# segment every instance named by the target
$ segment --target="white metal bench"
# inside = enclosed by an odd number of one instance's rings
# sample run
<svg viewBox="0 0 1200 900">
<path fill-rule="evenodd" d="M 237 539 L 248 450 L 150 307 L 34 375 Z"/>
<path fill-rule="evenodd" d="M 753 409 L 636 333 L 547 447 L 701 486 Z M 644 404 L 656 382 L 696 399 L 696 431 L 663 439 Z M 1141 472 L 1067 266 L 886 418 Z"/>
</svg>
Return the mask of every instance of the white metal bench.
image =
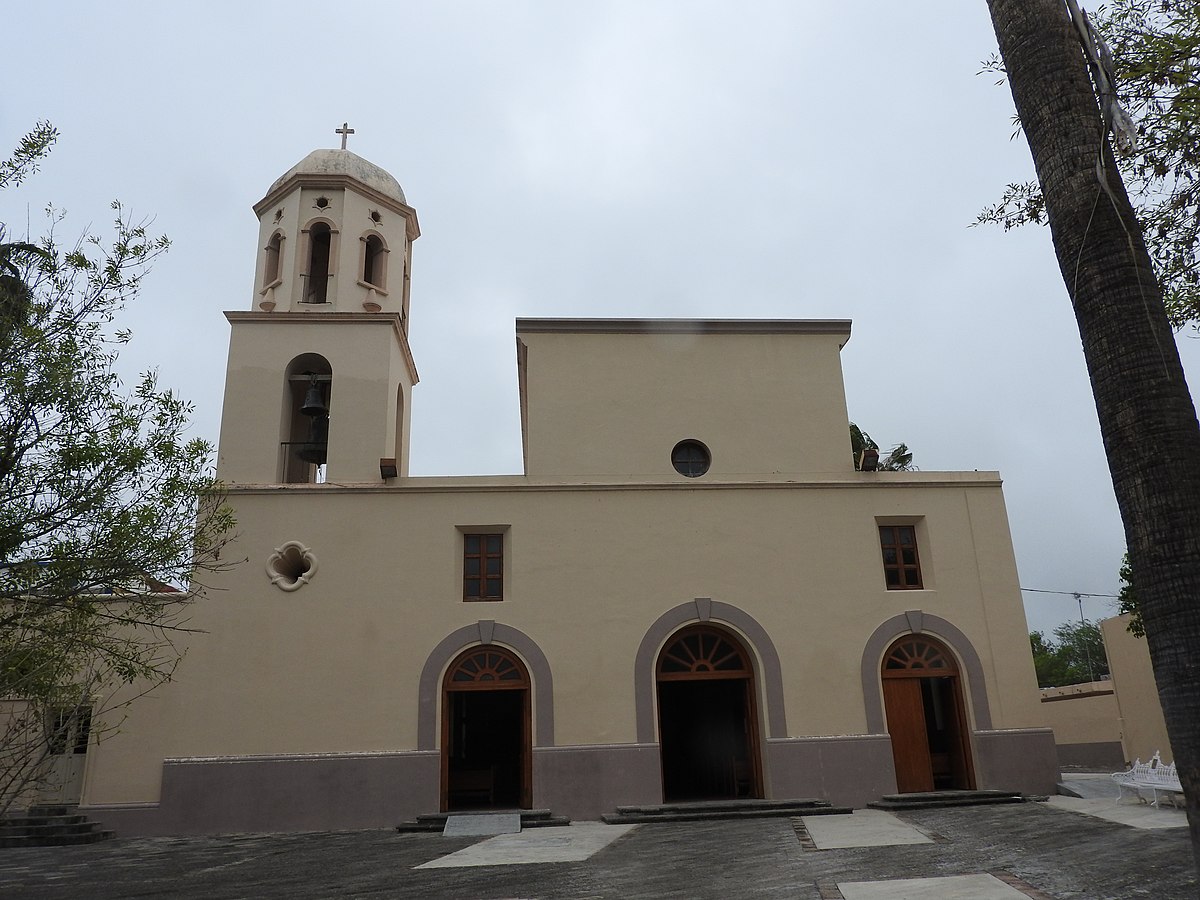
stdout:
<svg viewBox="0 0 1200 900">
<path fill-rule="evenodd" d="M 1143 801 L 1142 790 L 1151 791 L 1152 805 L 1159 807 L 1159 793 L 1165 793 L 1175 806 L 1176 796 L 1182 796 L 1182 789 L 1174 762 L 1168 765 L 1162 762 L 1160 754 L 1157 750 L 1148 763 L 1142 763 L 1138 758 L 1129 771 L 1115 773 L 1111 776 L 1119 788 L 1116 803 L 1120 803 L 1125 791 L 1129 791 Z"/>
</svg>

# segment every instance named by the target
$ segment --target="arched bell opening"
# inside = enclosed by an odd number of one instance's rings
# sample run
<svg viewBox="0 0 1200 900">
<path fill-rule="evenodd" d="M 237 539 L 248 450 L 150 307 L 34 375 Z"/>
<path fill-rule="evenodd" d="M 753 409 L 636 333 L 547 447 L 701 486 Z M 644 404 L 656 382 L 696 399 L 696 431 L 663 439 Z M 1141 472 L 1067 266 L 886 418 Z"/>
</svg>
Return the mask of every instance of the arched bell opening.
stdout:
<svg viewBox="0 0 1200 900">
<path fill-rule="evenodd" d="M 269 240 L 265 248 L 262 288 L 265 290 L 280 283 L 281 275 L 281 259 L 284 236 L 282 232 L 276 231 Z"/>
<path fill-rule="evenodd" d="M 511 650 L 491 644 L 473 647 L 459 655 L 447 670 L 443 684 L 442 773 L 441 810 L 525 808 L 532 807 L 532 746 L 530 680 L 526 667 Z"/>
<path fill-rule="evenodd" d="M 332 371 L 329 362 L 319 354 L 307 353 L 294 358 L 286 369 L 284 408 L 284 440 L 281 444 L 281 481 L 288 483 L 322 483 L 325 479 L 329 436 L 330 406 L 332 395 Z"/>
<path fill-rule="evenodd" d="M 381 292 L 386 292 L 387 284 L 387 257 L 388 249 L 382 237 L 374 232 L 362 237 L 362 254 L 360 278 L 361 282 L 372 287 Z"/>
<path fill-rule="evenodd" d="M 683 629 L 670 638 L 659 655 L 656 671 L 660 747 L 664 802 L 752 798 L 762 798 L 762 772 L 754 672 L 746 649 L 731 633 L 710 625 L 697 625 Z"/>
<path fill-rule="evenodd" d="M 924 635 L 907 635 L 894 642 L 885 655 L 881 670 L 885 713 L 893 750 L 898 792 L 905 793 L 953 789 L 974 789 L 975 781 L 969 729 L 958 662 L 944 645 Z"/>
<path fill-rule="evenodd" d="M 329 302 L 329 288 L 332 275 L 331 264 L 333 257 L 333 240 L 334 232 L 330 224 L 324 221 L 314 221 L 305 231 L 307 238 L 307 253 L 306 266 L 303 274 L 305 282 L 301 303 L 320 304 Z"/>
</svg>

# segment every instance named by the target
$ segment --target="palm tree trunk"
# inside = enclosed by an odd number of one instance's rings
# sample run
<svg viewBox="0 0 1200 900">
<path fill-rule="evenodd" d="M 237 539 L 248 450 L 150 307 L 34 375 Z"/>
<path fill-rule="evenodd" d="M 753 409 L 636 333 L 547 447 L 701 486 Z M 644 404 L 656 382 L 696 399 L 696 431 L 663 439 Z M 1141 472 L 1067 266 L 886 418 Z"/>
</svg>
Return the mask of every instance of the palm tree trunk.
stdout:
<svg viewBox="0 0 1200 900">
<path fill-rule="evenodd" d="M 1105 136 L 1081 46 L 1062 0 L 987 0 L 1016 106 L 1041 183 L 1058 262 L 1075 311 L 1116 497 L 1123 520 L 1135 582 L 1168 731 L 1185 794 L 1194 853 L 1200 867 L 1200 429 L 1149 256 Z M 1102 158 L 1107 191 L 1096 170 Z"/>
</svg>

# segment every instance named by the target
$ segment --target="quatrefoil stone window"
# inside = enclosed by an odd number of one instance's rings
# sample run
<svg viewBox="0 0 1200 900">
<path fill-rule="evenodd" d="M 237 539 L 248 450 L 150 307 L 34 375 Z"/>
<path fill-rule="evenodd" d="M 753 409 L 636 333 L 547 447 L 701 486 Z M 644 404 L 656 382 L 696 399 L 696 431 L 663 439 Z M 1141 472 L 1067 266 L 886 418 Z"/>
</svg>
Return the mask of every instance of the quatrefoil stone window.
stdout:
<svg viewBox="0 0 1200 900">
<path fill-rule="evenodd" d="M 311 581 L 317 570 L 318 565 L 316 557 L 309 548 L 297 541 L 289 541 L 277 548 L 267 560 L 266 569 L 269 578 L 276 587 L 284 591 L 295 591 Z"/>
</svg>

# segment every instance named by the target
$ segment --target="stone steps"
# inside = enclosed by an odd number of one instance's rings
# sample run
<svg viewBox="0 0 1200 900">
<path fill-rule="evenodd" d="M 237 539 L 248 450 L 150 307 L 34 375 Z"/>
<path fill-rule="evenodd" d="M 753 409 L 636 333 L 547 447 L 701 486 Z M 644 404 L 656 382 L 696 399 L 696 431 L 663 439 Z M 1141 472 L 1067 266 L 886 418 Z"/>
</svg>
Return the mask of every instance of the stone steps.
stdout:
<svg viewBox="0 0 1200 900">
<path fill-rule="evenodd" d="M 457 810 L 452 813 L 436 813 L 417 816 L 414 821 L 402 823 L 397 826 L 397 832 L 404 833 L 435 832 L 440 833 L 444 830 L 447 818 L 452 815 L 483 815 L 501 813 L 520 814 L 522 830 L 532 828 L 565 826 L 571 824 L 567 817 L 555 816 L 550 809 L 529 810 L 525 809 L 506 810 L 494 809 L 482 809 L 480 810 Z"/>
<path fill-rule="evenodd" d="M 114 833 L 68 807 L 55 806 L 51 807 L 32 807 L 27 812 L 0 817 L 0 848 L 61 846 L 89 844 L 112 838 Z"/>
<path fill-rule="evenodd" d="M 853 811 L 847 807 L 835 807 L 826 801 L 813 799 L 783 799 L 779 800 L 726 800 L 632 806 L 619 806 L 615 812 L 601 817 L 606 824 L 648 824 L 674 822 L 713 821 L 815 815 L 848 814 Z"/>
<path fill-rule="evenodd" d="M 1018 793 L 990 790 L 948 790 L 928 792 L 885 795 L 878 800 L 869 803 L 867 807 L 884 810 L 908 810 L 1026 802 L 1031 799 Z"/>
</svg>

